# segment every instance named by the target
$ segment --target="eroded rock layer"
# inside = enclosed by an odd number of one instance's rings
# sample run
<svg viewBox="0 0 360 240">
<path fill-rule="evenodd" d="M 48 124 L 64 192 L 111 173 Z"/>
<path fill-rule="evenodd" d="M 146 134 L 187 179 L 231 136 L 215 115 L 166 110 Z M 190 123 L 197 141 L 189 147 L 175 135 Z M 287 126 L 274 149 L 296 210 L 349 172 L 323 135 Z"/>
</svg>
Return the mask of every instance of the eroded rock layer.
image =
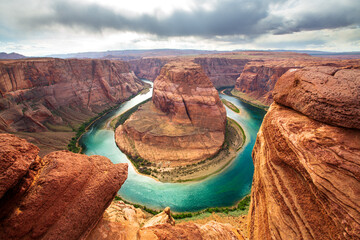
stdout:
<svg viewBox="0 0 360 240">
<path fill-rule="evenodd" d="M 273 93 L 275 101 L 298 111 L 309 117 L 326 123 L 344 127 L 360 129 L 360 69 L 343 69 L 336 67 L 331 67 L 321 66 L 319 67 L 311 67 L 295 71 L 291 71 L 285 74 L 279 81 L 275 88 Z"/>
<path fill-rule="evenodd" d="M 265 117 L 257 137 L 253 153 L 255 170 L 252 189 L 252 200 L 249 213 L 249 225 L 250 239 L 358 239 L 360 232 L 360 130 L 356 129 L 360 124 L 358 116 L 360 108 L 359 99 L 359 69 L 341 70 L 330 67 L 316 67 L 287 73 L 277 82 L 274 101 Z M 284 104 L 292 108 L 280 105 Z"/>
<path fill-rule="evenodd" d="M 233 94 L 248 101 L 258 105 L 270 106 L 273 101 L 272 93 L 275 85 L 282 75 L 289 70 L 293 71 L 293 70 L 311 66 L 330 66 L 340 68 L 359 68 L 360 66 L 359 61 L 353 60 L 322 60 L 320 59 L 316 60 L 309 58 L 301 58 L 299 56 L 286 59 L 252 61 L 246 64 L 240 76 L 236 81 L 235 88 Z"/>
<path fill-rule="evenodd" d="M 172 166 L 188 164 L 203 160 L 216 154 L 220 149 L 224 141 L 224 136 L 226 120 L 226 113 L 221 101 L 216 90 L 199 65 L 189 62 L 171 62 L 164 66 L 159 77 L 155 80 L 152 101 L 144 105 L 123 124 L 116 129 L 116 142 L 120 149 L 133 157 L 140 157 L 153 162 L 162 163 L 166 162 Z"/>
<path fill-rule="evenodd" d="M 64 151 L 53 152 L 41 159 L 37 154 L 39 149 L 26 141 L 9 134 L 0 134 L 0 166 L 1 170 L 0 177 L 1 194 L 0 203 L 0 239 L 81 239 L 87 236 L 90 231 L 99 220 L 107 207 L 127 177 L 127 164 L 112 164 L 109 159 L 101 156 L 87 156 Z"/>
<path fill-rule="evenodd" d="M 139 90 L 143 89 L 143 83 L 130 71 L 127 63 L 119 61 L 100 60 L 54 59 L 43 59 L 12 60 L 0 61 L 0 130 L 13 132 L 20 131 L 26 131 L 35 132 L 52 130 L 51 126 L 58 125 L 72 125 L 73 122 L 81 122 L 101 111 L 122 101 L 137 93 Z"/>
</svg>

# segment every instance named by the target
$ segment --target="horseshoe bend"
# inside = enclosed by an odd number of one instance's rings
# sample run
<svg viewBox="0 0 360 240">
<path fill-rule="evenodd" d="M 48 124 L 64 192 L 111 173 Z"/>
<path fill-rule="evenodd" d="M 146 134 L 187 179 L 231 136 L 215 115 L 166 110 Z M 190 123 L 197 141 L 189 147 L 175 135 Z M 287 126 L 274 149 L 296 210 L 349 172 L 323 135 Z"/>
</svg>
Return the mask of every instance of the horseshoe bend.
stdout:
<svg viewBox="0 0 360 240">
<path fill-rule="evenodd" d="M 226 162 L 234 158 L 234 152 L 244 143 L 244 137 L 241 133 L 241 128 L 235 125 L 232 120 L 226 121 L 226 111 L 214 86 L 199 65 L 189 61 L 173 61 L 165 65 L 154 82 L 152 100 L 144 104 L 122 125 L 117 128 L 115 134 L 116 143 L 120 149 L 136 162 L 140 162 L 147 166 L 146 171 L 152 171 L 152 175 L 163 181 L 185 180 L 201 177 L 224 167 Z M 232 132 L 231 142 L 235 146 L 231 153 L 227 150 L 227 155 L 220 152 L 229 146 L 224 146 L 226 128 Z M 197 166 L 197 173 L 186 177 L 186 168 Z M 182 177 L 178 174 L 181 167 Z M 218 166 L 214 168 L 212 163 Z M 200 169 L 204 170 L 204 166 L 206 171 L 199 171 Z M 221 156 L 216 158 L 217 154 Z"/>
</svg>

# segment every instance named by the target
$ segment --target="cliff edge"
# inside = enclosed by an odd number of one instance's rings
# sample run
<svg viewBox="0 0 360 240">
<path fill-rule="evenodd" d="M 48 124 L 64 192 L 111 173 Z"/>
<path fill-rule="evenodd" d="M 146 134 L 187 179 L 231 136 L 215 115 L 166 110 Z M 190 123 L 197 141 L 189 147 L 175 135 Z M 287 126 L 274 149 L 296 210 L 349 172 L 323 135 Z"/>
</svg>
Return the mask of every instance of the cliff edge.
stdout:
<svg viewBox="0 0 360 240">
<path fill-rule="evenodd" d="M 249 212 L 249 227 L 250 239 L 358 239 L 360 235 L 360 125 L 359 116 L 360 106 L 359 102 L 360 90 L 360 70 L 329 67 L 311 67 L 285 73 L 274 86 L 274 102 L 265 117 L 257 138 L 253 153 L 255 169 L 251 196 L 252 200 Z"/>
</svg>

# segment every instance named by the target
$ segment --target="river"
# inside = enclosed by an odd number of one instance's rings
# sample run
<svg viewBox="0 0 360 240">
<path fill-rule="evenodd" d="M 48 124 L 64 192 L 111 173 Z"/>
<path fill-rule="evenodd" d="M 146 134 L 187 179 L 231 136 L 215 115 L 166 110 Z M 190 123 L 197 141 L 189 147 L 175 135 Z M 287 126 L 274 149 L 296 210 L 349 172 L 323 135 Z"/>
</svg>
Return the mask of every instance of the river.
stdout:
<svg viewBox="0 0 360 240">
<path fill-rule="evenodd" d="M 240 109 L 240 115 L 234 112 L 226 107 L 227 115 L 238 122 L 244 130 L 246 135 L 246 142 L 234 161 L 228 167 L 218 174 L 209 177 L 201 181 L 196 182 L 178 183 L 165 183 L 159 182 L 149 177 L 137 174 L 127 157 L 118 148 L 115 143 L 114 135 L 114 131 L 107 127 L 109 120 L 115 116 L 119 115 L 141 102 L 151 97 L 152 93 L 152 89 L 147 94 L 139 95 L 124 103 L 117 109 L 97 121 L 81 139 L 80 143 L 84 149 L 84 153 L 88 155 L 101 155 L 107 157 L 114 163 L 129 163 L 128 178 L 119 191 L 121 197 L 130 202 L 140 204 L 155 209 L 162 209 L 168 206 L 175 212 L 196 211 L 209 207 L 216 207 L 229 206 L 233 205 L 244 196 L 250 193 L 254 168 L 251 156 L 257 133 L 261 124 L 265 111 L 245 103 L 233 97 L 221 94 L 220 97 L 230 101 Z M 144 80 L 146 82 L 152 84 L 151 82 Z"/>
</svg>

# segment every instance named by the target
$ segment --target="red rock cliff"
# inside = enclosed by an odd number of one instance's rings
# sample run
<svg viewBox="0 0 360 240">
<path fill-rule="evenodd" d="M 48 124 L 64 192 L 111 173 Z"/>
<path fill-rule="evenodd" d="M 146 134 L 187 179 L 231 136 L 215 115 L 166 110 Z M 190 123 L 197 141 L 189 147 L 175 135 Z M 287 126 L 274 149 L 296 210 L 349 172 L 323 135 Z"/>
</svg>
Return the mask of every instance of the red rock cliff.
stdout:
<svg viewBox="0 0 360 240">
<path fill-rule="evenodd" d="M 359 120 L 360 71 L 355 69 L 345 70 L 329 67 L 309 68 L 287 73 L 280 78 L 275 87 L 273 103 L 265 117 L 257 138 L 253 153 L 253 157 L 255 168 L 252 190 L 252 200 L 249 212 L 249 225 L 250 239 L 359 239 L 360 232 L 360 139 Z"/>
<path fill-rule="evenodd" d="M 199 65 L 191 62 L 180 62 L 166 63 L 158 77 L 155 81 L 152 102 L 146 103 L 123 124 L 116 129 L 116 142 L 120 149 L 133 157 L 139 157 L 153 162 L 162 163 L 169 163 L 173 166 L 189 164 L 203 160 L 216 154 L 220 149 L 224 141 L 225 126 L 226 120 L 226 112 L 216 90 Z"/>
<path fill-rule="evenodd" d="M 44 131 L 48 130 L 46 123 L 61 125 L 68 125 L 77 117 L 82 115 L 92 116 L 101 111 L 124 100 L 133 95 L 143 88 L 143 83 L 130 71 L 127 63 L 119 61 L 100 60 L 56 59 L 35 59 L 31 60 L 0 61 L 0 129 L 7 131 Z"/>
<path fill-rule="evenodd" d="M 213 84 L 216 88 L 220 87 L 231 86 L 235 86 L 236 80 L 240 75 L 244 67 L 249 60 L 247 59 L 243 59 L 221 58 L 209 58 L 203 57 L 205 58 L 194 58 L 194 62 L 201 65 L 205 72 L 205 73 L 210 79 Z"/>
<path fill-rule="evenodd" d="M 359 68 L 359 61 L 349 60 L 350 61 L 332 60 L 320 60 L 296 58 L 290 58 L 288 59 L 252 61 L 247 64 L 239 77 L 236 81 L 235 87 L 233 94 L 253 103 L 260 105 L 269 106 L 273 101 L 272 93 L 275 85 L 279 78 L 290 69 L 297 69 L 309 66 L 329 66 L 340 67 Z"/>
<path fill-rule="evenodd" d="M 101 218 L 104 211 L 127 178 L 127 164 L 112 164 L 109 159 L 101 156 L 87 156 L 64 151 L 53 152 L 41 159 L 38 155 L 39 149 L 26 141 L 9 134 L 0 134 L 0 239 L 84 239 Z"/>
</svg>

